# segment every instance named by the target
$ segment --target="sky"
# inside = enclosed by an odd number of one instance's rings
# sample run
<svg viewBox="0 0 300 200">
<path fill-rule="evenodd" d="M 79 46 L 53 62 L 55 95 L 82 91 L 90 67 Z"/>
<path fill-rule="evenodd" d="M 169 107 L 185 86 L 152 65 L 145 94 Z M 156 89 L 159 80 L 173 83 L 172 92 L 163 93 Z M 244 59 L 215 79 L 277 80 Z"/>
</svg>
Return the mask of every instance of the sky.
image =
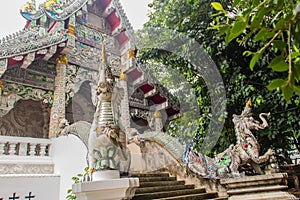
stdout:
<svg viewBox="0 0 300 200">
<path fill-rule="evenodd" d="M 20 11 L 21 6 L 29 0 L 5 0 L 5 4 L 0 7 L 0 39 L 7 35 L 18 31 L 22 29 L 25 25 L 26 20 L 21 16 Z M 142 24 L 146 22 L 148 18 L 147 17 L 148 10 L 147 5 L 153 0 L 120 0 L 121 3 L 132 25 L 135 30 L 142 28 Z M 41 4 L 47 0 L 36 0 L 38 6 L 40 2 Z"/>
</svg>

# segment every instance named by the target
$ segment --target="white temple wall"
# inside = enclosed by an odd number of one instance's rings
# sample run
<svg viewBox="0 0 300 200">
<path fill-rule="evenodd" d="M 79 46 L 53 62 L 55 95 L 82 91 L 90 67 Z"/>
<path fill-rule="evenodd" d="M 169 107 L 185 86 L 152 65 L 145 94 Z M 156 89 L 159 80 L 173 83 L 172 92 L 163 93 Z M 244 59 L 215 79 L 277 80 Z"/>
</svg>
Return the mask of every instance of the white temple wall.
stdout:
<svg viewBox="0 0 300 200">
<path fill-rule="evenodd" d="M 128 147 L 131 153 L 131 162 L 130 171 L 133 172 L 143 172 L 145 168 L 145 164 L 142 158 L 142 153 L 141 155 L 140 147 L 138 146 L 134 143 L 130 144 L 129 143 Z"/>
<path fill-rule="evenodd" d="M 6 200 L 15 198 L 16 199 L 49 200 L 57 200 L 59 197 L 60 177 L 57 175 L 43 175 L 39 174 L 29 175 L 23 175 L 17 174 L 15 175 L 0 175 L 0 199 Z"/>
<path fill-rule="evenodd" d="M 60 193 L 59 200 L 65 200 L 67 195 L 67 190 L 71 188 L 73 183 L 72 177 L 80 173 L 84 173 L 84 168 L 87 167 L 86 160 L 86 155 L 87 151 L 84 145 L 76 136 L 72 135 L 64 136 L 57 138 L 53 138 L 52 154 L 54 163 L 54 173 L 60 175 Z"/>
</svg>

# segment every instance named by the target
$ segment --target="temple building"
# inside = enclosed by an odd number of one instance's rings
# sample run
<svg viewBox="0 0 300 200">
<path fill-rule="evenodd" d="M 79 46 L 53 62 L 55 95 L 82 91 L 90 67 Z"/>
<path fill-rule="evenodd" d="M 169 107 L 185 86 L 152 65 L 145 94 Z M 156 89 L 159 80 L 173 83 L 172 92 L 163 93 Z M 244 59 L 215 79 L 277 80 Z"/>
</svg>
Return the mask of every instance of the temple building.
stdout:
<svg viewBox="0 0 300 200">
<path fill-rule="evenodd" d="M 20 8 L 20 14 L 27 20 L 23 29 L 0 40 L 0 200 L 15 200 L 19 199 L 38 200 L 56 200 L 73 199 L 75 193 L 79 200 L 123 199 L 256 199 L 255 193 L 268 199 L 294 199 L 294 196 L 286 192 L 286 174 L 280 173 L 269 174 L 242 178 L 238 167 L 254 159 L 268 161 L 275 151 L 270 150 L 263 156 L 259 156 L 259 145 L 243 145 L 252 137 L 252 144 L 258 144 L 250 130 L 254 127 L 267 128 L 266 113 L 261 113 L 264 124 L 252 119 L 248 119 L 251 114 L 251 102 L 247 102 L 245 110 L 234 118 L 238 142 L 213 158 L 204 155 L 195 151 L 165 132 L 168 124 L 182 115 L 179 102 L 138 59 L 138 41 L 122 7 L 119 0 L 48 0 L 37 7 L 35 0 L 31 0 Z M 116 172 L 118 177 L 114 179 L 99 177 L 93 175 Z M 257 161 L 254 169 L 262 173 Z M 248 159 L 243 164 L 241 155 Z"/>
<path fill-rule="evenodd" d="M 64 152 L 70 152 L 74 158 L 78 150 L 75 144 L 57 144 L 57 140 L 69 140 L 65 138 L 57 139 L 60 132 L 59 125 L 62 119 L 67 119 L 71 123 L 82 121 L 92 122 L 95 106 L 92 101 L 93 87 L 97 86 L 99 70 L 102 60 L 102 46 L 105 46 L 107 63 L 111 68 L 113 76 L 118 80 L 125 80 L 127 84 L 124 84 L 125 96 L 121 103 L 121 114 L 124 121 L 126 131 L 133 128 L 141 133 L 147 130 L 154 130 L 153 124 L 155 111 L 162 111 L 168 121 L 178 117 L 180 113 L 177 105 L 168 91 L 162 86 L 158 82 L 144 66 L 137 62 L 136 55 L 137 42 L 132 28 L 118 0 L 50 0 L 38 6 L 35 1 L 31 0 L 20 9 L 20 13 L 27 21 L 23 29 L 0 40 L 0 143 L 0 173 L 4 182 L 8 179 L 15 183 L 20 177 L 24 180 L 31 179 L 28 189 L 19 190 L 16 182 L 16 190 L 6 189 L 6 194 L 1 194 L 0 198 L 7 199 L 15 193 L 22 198 L 30 193 L 39 196 L 36 185 L 45 185 L 52 195 L 60 194 L 60 198 L 64 199 L 67 187 L 71 187 L 71 177 L 65 177 L 68 171 L 72 171 L 67 157 L 63 157 Z M 73 168 L 78 174 L 86 164 Z M 50 199 L 58 199 L 58 197 L 46 197 Z M 38 198 L 45 200 L 46 196 Z M 60 171 L 62 167 L 66 171 Z M 68 186 L 63 186 L 68 182 Z"/>
</svg>

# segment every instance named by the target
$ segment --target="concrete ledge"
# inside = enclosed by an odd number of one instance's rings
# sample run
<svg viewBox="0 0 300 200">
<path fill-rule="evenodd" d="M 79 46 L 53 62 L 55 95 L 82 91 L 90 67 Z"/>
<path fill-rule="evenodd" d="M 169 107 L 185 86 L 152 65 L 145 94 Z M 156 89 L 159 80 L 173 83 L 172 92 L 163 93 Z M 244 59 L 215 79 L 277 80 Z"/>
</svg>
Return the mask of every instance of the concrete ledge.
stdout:
<svg viewBox="0 0 300 200">
<path fill-rule="evenodd" d="M 252 181 L 256 182 L 260 180 L 269 180 L 280 179 L 287 178 L 287 173 L 277 173 L 273 174 L 261 175 L 252 176 L 248 176 L 236 178 L 221 179 L 220 182 L 222 184 L 240 183 L 245 182 L 252 182 Z"/>
<path fill-rule="evenodd" d="M 103 199 L 110 200 L 131 199 L 134 196 L 135 190 L 138 186 L 139 188 L 139 179 L 137 178 L 122 178 L 118 179 L 102 180 L 96 181 L 79 183 L 77 184 L 73 184 L 72 189 L 73 192 L 76 196 L 78 200 L 99 200 Z"/>
</svg>

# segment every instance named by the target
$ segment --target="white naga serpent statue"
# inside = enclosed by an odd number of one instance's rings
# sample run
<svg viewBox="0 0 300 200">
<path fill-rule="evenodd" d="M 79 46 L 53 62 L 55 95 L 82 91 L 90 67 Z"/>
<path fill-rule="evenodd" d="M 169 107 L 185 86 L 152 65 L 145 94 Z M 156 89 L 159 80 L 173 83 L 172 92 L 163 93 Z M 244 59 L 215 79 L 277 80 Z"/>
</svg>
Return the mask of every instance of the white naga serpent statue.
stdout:
<svg viewBox="0 0 300 200">
<path fill-rule="evenodd" d="M 120 170 L 120 161 L 124 161 L 122 163 L 128 166 L 122 166 L 124 171 L 126 172 L 130 164 L 130 154 L 126 145 L 126 134 L 122 131 L 119 123 L 120 113 L 119 109 L 121 101 L 124 96 L 124 89 L 117 86 L 109 67 L 106 64 L 106 57 L 102 54 L 102 67 L 99 73 L 100 74 L 95 103 L 96 107 L 92 124 L 85 121 L 79 121 L 69 125 L 67 120 L 62 120 L 60 125 L 61 131 L 61 135 L 73 134 L 80 138 L 88 149 L 87 160 L 89 167 L 92 171 L 96 170 Z M 105 52 L 103 48 L 103 54 L 105 54 Z"/>
<path fill-rule="evenodd" d="M 267 163 L 270 159 L 275 153 L 274 150 L 269 149 L 263 156 L 259 156 L 260 146 L 257 140 L 251 131 L 252 130 L 258 130 L 266 128 L 268 124 L 264 116 L 269 116 L 269 113 L 261 113 L 259 116 L 263 123 L 261 123 L 252 117 L 251 108 L 251 100 L 249 100 L 246 105 L 241 115 L 233 115 L 233 121 L 237 140 L 235 145 L 230 145 L 230 147 L 223 152 L 219 154 L 213 159 L 201 154 L 191 150 L 187 152 L 187 160 L 189 168 L 193 171 L 201 175 L 206 176 L 214 177 L 231 176 L 238 176 L 240 175 L 238 170 L 240 166 L 247 164 L 251 165 L 257 173 L 261 174 L 265 173 L 260 169 L 260 164 Z"/>
</svg>

